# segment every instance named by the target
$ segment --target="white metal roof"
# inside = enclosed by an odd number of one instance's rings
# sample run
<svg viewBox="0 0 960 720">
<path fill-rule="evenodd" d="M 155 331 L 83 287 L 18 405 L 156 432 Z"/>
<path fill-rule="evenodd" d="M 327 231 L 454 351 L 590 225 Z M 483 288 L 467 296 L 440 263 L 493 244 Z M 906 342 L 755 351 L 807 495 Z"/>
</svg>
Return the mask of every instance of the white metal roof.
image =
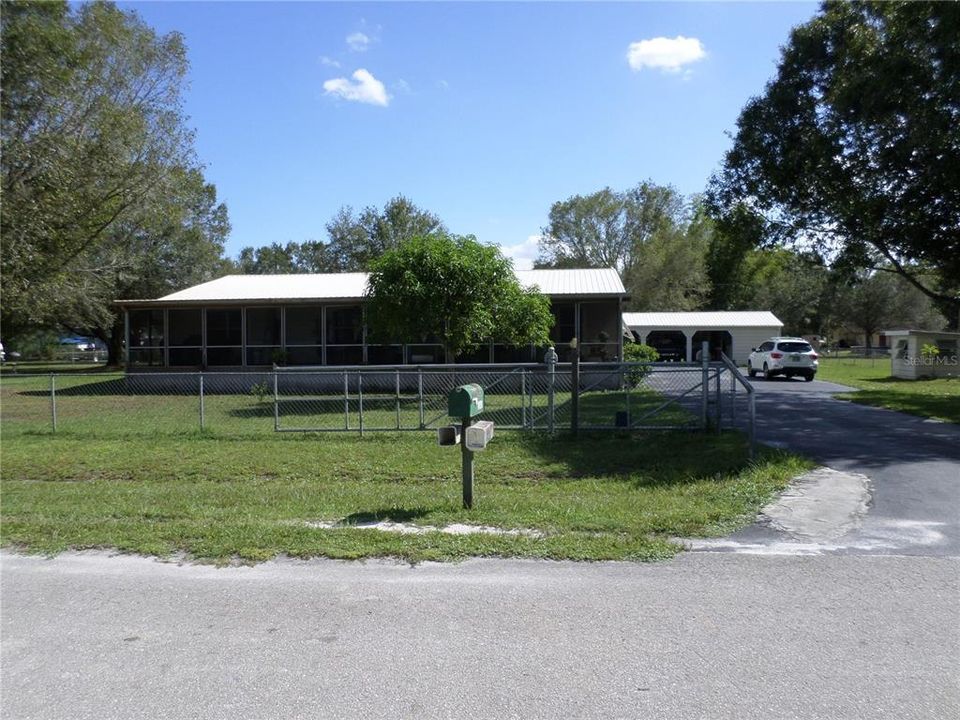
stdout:
<svg viewBox="0 0 960 720">
<path fill-rule="evenodd" d="M 160 298 L 156 302 L 186 302 L 190 303 L 283 300 L 303 301 L 312 300 L 362 299 L 366 288 L 368 275 L 364 273 L 338 273 L 332 274 L 230 275 L 185 289 Z M 626 291 L 616 269 L 603 269 L 531 270 L 515 272 L 519 281 L 526 286 L 537 285 L 542 293 L 553 296 L 565 295 L 614 296 L 626 295 Z"/>
<path fill-rule="evenodd" d="M 667 312 L 623 313 L 623 322 L 631 328 L 649 328 L 672 329 L 685 328 L 708 329 L 723 329 L 735 327 L 744 327 L 781 328 L 783 323 L 769 311 L 717 311 L 713 312 Z"/>
<path fill-rule="evenodd" d="M 229 275 L 170 294 L 159 299 L 164 302 L 172 301 L 199 302 L 266 300 L 349 299 L 362 297 L 367 284 L 367 273 L 342 273 L 338 274 L 323 274 Z"/>
<path fill-rule="evenodd" d="M 626 290 L 617 271 L 611 267 L 602 269 L 548 269 L 515 271 L 519 281 L 526 286 L 537 285 L 542 293 L 549 295 L 626 295 Z"/>
</svg>

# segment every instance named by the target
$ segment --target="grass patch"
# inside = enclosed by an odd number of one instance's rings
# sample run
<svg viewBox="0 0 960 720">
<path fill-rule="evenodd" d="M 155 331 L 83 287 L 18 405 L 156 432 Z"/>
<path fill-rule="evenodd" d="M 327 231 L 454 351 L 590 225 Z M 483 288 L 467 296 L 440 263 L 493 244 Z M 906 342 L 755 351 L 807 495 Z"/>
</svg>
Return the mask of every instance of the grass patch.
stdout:
<svg viewBox="0 0 960 720">
<path fill-rule="evenodd" d="M 818 378 L 858 388 L 860 392 L 841 394 L 836 397 L 862 404 L 885 408 L 923 417 L 938 419 L 960 424 L 960 378 L 944 378 L 909 380 L 890 377 L 891 363 L 890 358 L 865 359 L 843 358 L 835 359 L 821 359 Z"/>
<path fill-rule="evenodd" d="M 107 367 L 106 363 L 72 362 L 60 360 L 39 360 L 17 361 L 8 360 L 0 366 L 0 375 L 13 376 L 27 374 L 47 374 L 51 373 L 66 374 L 77 373 L 84 374 L 108 372 L 118 372 L 117 367 Z"/>
<path fill-rule="evenodd" d="M 111 372 L 49 376 L 3 376 L 0 380 L 0 411 L 5 436 L 42 434 L 53 432 L 52 385 L 55 389 L 57 431 L 86 435 L 92 438 L 179 436 L 200 431 L 202 418 L 204 431 L 227 437 L 272 435 L 275 421 L 272 373 L 207 373 L 202 406 L 198 374 L 127 374 Z M 403 389 L 398 397 L 390 387 L 394 376 L 389 372 L 381 374 L 379 388 L 370 388 L 377 374 L 374 368 L 368 374 L 362 398 L 353 376 L 346 400 L 342 386 L 308 387 L 316 378 L 281 377 L 278 407 L 278 423 L 283 430 L 330 431 L 360 431 L 361 423 L 366 430 L 419 430 L 422 421 L 427 428 L 448 423 L 446 395 L 452 380 L 428 376 L 422 402 L 415 387 Z M 618 412 L 627 412 L 637 421 L 663 404 L 665 396 L 643 385 L 629 390 L 595 390 L 581 394 L 581 428 L 614 428 Z M 535 395 L 522 395 L 518 382 L 513 392 L 487 392 L 484 416 L 501 427 L 548 427 L 548 397 L 545 386 L 538 386 Z M 697 424 L 698 416 L 674 403 L 642 422 L 659 427 L 683 427 Z M 555 427 L 570 427 L 570 392 L 555 392 Z"/>
<path fill-rule="evenodd" d="M 235 557 L 254 562 L 278 556 L 352 558 L 390 556 L 411 560 L 453 560 L 476 555 L 588 560 L 667 558 L 679 550 L 669 537 L 721 534 L 751 519 L 770 495 L 809 465 L 796 456 L 770 449 L 749 463 L 743 436 L 668 432 L 622 437 L 607 434 L 579 439 L 504 432 L 477 458 L 476 505 L 470 512 L 460 509 L 459 451 L 437 447 L 431 433 L 321 436 L 210 437 L 200 433 L 173 438 L 95 438 L 69 434 L 4 436 L 2 483 L 0 487 L 0 542 L 33 552 L 54 553 L 70 548 L 110 548 L 162 556 L 183 551 L 194 558 L 223 562 Z M 367 517 L 441 526 L 454 522 L 540 530 L 545 537 L 428 534 L 404 535 L 357 529 L 315 529 L 306 523 Z"/>
</svg>

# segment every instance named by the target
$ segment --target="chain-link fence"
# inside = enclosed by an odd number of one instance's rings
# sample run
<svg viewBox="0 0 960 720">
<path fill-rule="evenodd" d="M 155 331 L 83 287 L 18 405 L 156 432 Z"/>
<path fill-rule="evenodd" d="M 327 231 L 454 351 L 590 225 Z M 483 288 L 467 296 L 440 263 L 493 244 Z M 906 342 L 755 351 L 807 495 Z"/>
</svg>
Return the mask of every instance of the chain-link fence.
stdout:
<svg viewBox="0 0 960 720">
<path fill-rule="evenodd" d="M 749 385 L 729 362 L 701 364 L 668 363 L 560 364 L 280 369 L 259 373 L 173 373 L 5 375 L 0 380 L 0 417 L 4 434 L 64 432 L 98 435 L 165 435 L 201 430 L 215 433 L 256 435 L 274 432 L 337 432 L 426 431 L 448 424 L 447 395 L 454 387 L 471 382 L 482 386 L 486 395 L 483 418 L 494 421 L 497 428 L 533 431 L 699 429 L 733 427 L 738 411 L 746 414 Z"/>
</svg>

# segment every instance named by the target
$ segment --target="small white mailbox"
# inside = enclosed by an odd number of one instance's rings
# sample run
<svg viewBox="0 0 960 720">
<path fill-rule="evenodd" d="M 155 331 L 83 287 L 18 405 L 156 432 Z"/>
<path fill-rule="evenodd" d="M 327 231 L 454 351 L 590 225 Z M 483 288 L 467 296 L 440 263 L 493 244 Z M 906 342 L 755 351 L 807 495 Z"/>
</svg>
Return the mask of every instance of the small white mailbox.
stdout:
<svg viewBox="0 0 960 720">
<path fill-rule="evenodd" d="M 467 427 L 466 431 L 465 444 L 467 449 L 473 451 L 478 451 L 486 449 L 487 445 L 493 437 L 494 433 L 494 423 L 491 421 L 478 421 Z"/>
<path fill-rule="evenodd" d="M 441 446 L 451 446 L 460 444 L 461 434 L 461 425 L 452 425 L 450 426 L 440 427 L 437 429 L 438 439 L 438 444 Z"/>
</svg>

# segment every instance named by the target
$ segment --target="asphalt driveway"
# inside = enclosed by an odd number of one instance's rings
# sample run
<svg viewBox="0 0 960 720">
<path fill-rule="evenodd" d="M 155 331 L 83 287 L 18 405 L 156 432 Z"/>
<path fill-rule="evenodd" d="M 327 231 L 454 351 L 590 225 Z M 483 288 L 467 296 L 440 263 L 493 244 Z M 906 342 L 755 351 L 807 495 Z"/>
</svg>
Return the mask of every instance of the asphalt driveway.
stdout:
<svg viewBox="0 0 960 720">
<path fill-rule="evenodd" d="M 756 379 L 753 384 L 757 391 L 757 438 L 761 443 L 790 448 L 836 470 L 861 473 L 870 478 L 870 508 L 862 524 L 829 550 L 841 552 L 940 556 L 960 556 L 960 426 L 944 423 L 836 399 L 833 395 L 856 390 L 828 382 L 778 378 L 771 380 Z M 714 549 L 738 550 L 755 543 L 770 546 L 790 539 L 764 525 L 755 525 L 734 535 L 727 544 L 718 543 Z"/>
</svg>

